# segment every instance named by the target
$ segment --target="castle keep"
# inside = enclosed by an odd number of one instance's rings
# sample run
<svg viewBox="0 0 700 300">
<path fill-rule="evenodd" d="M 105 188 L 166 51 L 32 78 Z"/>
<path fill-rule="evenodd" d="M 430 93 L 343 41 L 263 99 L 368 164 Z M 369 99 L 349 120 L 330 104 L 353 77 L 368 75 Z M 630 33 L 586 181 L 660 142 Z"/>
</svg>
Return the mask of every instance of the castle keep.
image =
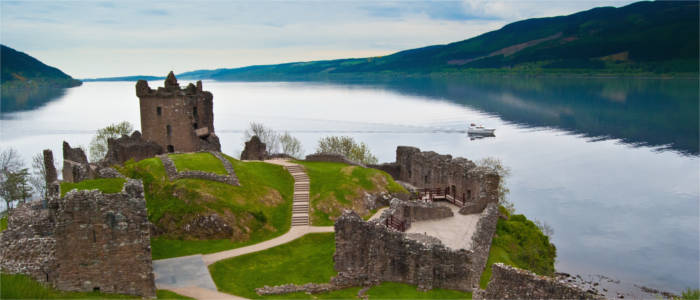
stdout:
<svg viewBox="0 0 700 300">
<path fill-rule="evenodd" d="M 214 132 L 213 113 L 213 94 L 207 91 L 203 91 L 201 81 L 197 81 L 196 86 L 190 83 L 187 87 L 181 88 L 171 70 L 165 81 L 164 87 L 160 87 L 156 90 L 151 89 L 146 81 L 140 79 L 136 85 L 136 93 L 139 98 L 142 135 L 144 140 L 154 142 L 162 147 L 166 152 L 193 152 L 203 150 L 220 151 L 219 139 Z"/>
</svg>

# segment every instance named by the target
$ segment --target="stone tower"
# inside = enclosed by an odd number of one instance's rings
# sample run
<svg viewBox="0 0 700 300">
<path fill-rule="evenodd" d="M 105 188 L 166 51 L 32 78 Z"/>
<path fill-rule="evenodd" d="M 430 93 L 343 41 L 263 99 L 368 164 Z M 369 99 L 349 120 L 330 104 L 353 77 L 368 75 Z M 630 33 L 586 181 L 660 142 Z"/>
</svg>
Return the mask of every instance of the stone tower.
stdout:
<svg viewBox="0 0 700 300">
<path fill-rule="evenodd" d="M 207 91 L 203 91 L 201 81 L 197 81 L 196 86 L 190 83 L 187 87 L 181 88 L 171 70 L 164 83 L 164 87 L 160 87 L 156 90 L 151 89 L 146 81 L 140 79 L 136 85 L 136 93 L 140 100 L 140 109 L 142 136 L 145 140 L 155 142 L 168 152 L 191 152 L 205 150 L 220 151 L 220 145 L 218 137 L 214 134 L 213 113 L 213 95 Z"/>
</svg>

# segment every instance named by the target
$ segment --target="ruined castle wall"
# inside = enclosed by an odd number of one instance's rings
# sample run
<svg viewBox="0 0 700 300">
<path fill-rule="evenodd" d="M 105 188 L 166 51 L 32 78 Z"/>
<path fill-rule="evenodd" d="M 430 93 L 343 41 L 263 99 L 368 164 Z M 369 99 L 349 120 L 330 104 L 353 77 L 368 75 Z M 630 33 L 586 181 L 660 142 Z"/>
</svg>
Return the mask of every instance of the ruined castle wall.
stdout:
<svg viewBox="0 0 700 300">
<path fill-rule="evenodd" d="M 497 228 L 498 219 L 500 215 L 497 203 L 489 203 L 481 214 L 472 238 L 472 249 L 473 253 L 472 258 L 472 266 L 474 270 L 484 270 L 487 262 L 493 237 Z M 480 276 L 472 278 L 471 286 L 479 286 Z"/>
<path fill-rule="evenodd" d="M 63 177 L 63 181 L 70 182 L 79 182 L 88 179 L 94 178 L 94 174 L 91 173 L 91 169 L 87 157 L 82 149 L 78 147 L 72 148 L 65 140 L 63 143 L 63 168 L 62 173 Z"/>
<path fill-rule="evenodd" d="M 142 183 L 135 180 L 128 180 L 124 185 L 122 192 L 114 194 L 104 194 L 98 191 L 71 191 L 65 197 L 58 200 L 58 208 L 56 212 L 55 247 L 55 256 L 58 263 L 54 284 L 59 290 L 78 291 L 91 291 L 96 290 L 109 293 L 119 293 L 151 297 L 155 297 L 155 288 L 152 270 L 149 225 Z"/>
<path fill-rule="evenodd" d="M 483 294 L 483 299 L 604 299 L 601 297 L 587 292 L 567 284 L 545 276 L 540 276 L 528 271 L 497 263 L 492 265 L 492 274 L 491 279 L 486 290 Z"/>
<path fill-rule="evenodd" d="M 143 140 L 139 131 L 134 131 L 130 136 L 124 135 L 121 137 L 116 139 L 108 138 L 108 149 L 102 164 L 108 166 L 116 164 L 122 164 L 127 161 L 133 159 L 134 161 L 138 161 L 156 156 L 164 152 L 163 148 L 155 142 Z"/>
<path fill-rule="evenodd" d="M 7 274 L 25 274 L 41 282 L 51 282 L 55 277 L 56 260 L 55 255 L 55 240 L 53 234 L 55 225 L 53 216 L 49 209 L 42 209 L 41 203 L 31 202 L 17 206 L 8 219 L 8 228 L 0 234 L 0 270 Z"/>
<path fill-rule="evenodd" d="M 463 158 L 453 158 L 449 155 L 441 155 L 431 151 L 421 152 L 419 148 L 399 146 L 396 151 L 396 164 L 398 168 L 398 175 L 395 179 L 407 182 L 419 188 L 442 189 L 456 198 L 465 199 L 469 203 L 478 203 L 482 209 L 489 203 L 498 201 L 498 186 L 500 178 L 496 173 L 487 169 L 477 167 L 473 162 Z M 386 166 L 390 169 L 397 168 Z M 397 173 L 394 169 L 392 173 Z"/>
<path fill-rule="evenodd" d="M 340 274 L 332 281 L 340 285 L 357 285 L 374 284 L 384 281 L 391 281 L 417 285 L 421 289 L 443 288 L 467 291 L 473 290 L 472 282 L 477 282 L 482 270 L 476 270 L 472 264 L 472 251 L 463 249 L 457 250 L 449 249 L 434 240 L 428 240 L 421 242 L 406 238 L 405 234 L 389 229 L 379 222 L 375 221 L 365 222 L 354 212 L 346 211 L 335 223 L 336 252 L 334 256 L 335 268 Z"/>
<path fill-rule="evenodd" d="M 140 103 L 141 126 L 143 133 L 143 138 L 161 145 L 167 151 L 168 145 L 172 145 L 174 151 L 185 152 L 193 152 L 199 150 L 197 138 L 194 132 L 194 128 L 193 107 L 196 107 L 196 102 L 183 96 L 173 95 L 169 97 L 156 96 L 142 97 Z M 161 114 L 157 114 L 159 107 Z M 170 126 L 170 130 L 168 132 L 168 126 Z"/>
<path fill-rule="evenodd" d="M 50 283 L 59 290 L 76 291 L 91 291 L 98 290 L 102 292 L 128 294 L 151 298 L 155 296 L 155 286 L 152 269 L 149 226 L 142 182 L 130 179 L 125 183 L 121 193 L 104 194 L 96 190 L 88 191 L 72 191 L 62 198 L 50 198 L 45 209 L 41 202 L 33 202 L 21 205 L 13 211 L 8 221 L 8 228 L 0 234 L 0 268 L 2 272 L 12 274 L 19 273 L 28 275 L 38 281 Z"/>
<path fill-rule="evenodd" d="M 214 134 L 213 111 L 213 95 L 209 92 L 202 90 L 201 82 L 197 82 L 197 86 L 191 84 L 182 90 L 171 71 L 165 82 L 165 88 L 161 87 L 156 90 L 150 89 L 146 81 L 140 80 L 136 86 L 136 93 L 140 100 L 141 129 L 145 140 L 154 142 L 161 146 L 166 152 L 191 152 L 202 150 L 220 151 L 220 145 L 218 137 Z M 204 134 L 199 136 L 194 130 L 204 130 Z"/>
<path fill-rule="evenodd" d="M 439 205 L 433 202 L 413 201 L 402 201 L 398 199 L 391 200 L 389 213 L 393 216 L 401 220 L 405 220 L 408 226 L 415 221 L 421 221 L 442 219 L 450 217 L 454 215 L 451 209 L 445 206 Z"/>
</svg>

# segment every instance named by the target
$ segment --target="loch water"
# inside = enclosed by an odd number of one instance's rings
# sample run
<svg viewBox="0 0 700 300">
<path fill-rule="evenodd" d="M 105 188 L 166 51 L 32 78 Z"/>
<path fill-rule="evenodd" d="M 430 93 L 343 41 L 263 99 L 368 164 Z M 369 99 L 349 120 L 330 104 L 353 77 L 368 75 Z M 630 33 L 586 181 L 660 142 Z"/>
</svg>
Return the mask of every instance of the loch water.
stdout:
<svg viewBox="0 0 700 300">
<path fill-rule="evenodd" d="M 347 135 L 366 143 L 381 162 L 394 161 L 396 145 L 406 145 L 476 160 L 487 157 L 498 157 L 512 172 L 506 183 L 517 212 L 550 225 L 554 229 L 553 242 L 557 248 L 557 271 L 592 276 L 603 275 L 623 281 L 678 293 L 686 287 L 698 288 L 700 263 L 698 125 L 698 79 L 540 78 L 463 78 L 459 79 L 409 79 L 382 81 L 326 82 L 227 82 L 205 81 L 204 88 L 214 94 L 215 131 L 219 135 L 224 153 L 236 156 L 242 151 L 244 130 L 250 122 L 260 122 L 279 131 L 288 131 L 302 141 L 306 154 L 312 153 L 320 136 Z M 133 82 L 86 82 L 82 86 L 70 89 L 45 105 L 21 112 L 3 113 L 0 117 L 2 147 L 15 147 L 29 164 L 31 156 L 47 148 L 53 149 L 55 158 L 61 158 L 61 141 L 87 146 L 96 129 L 125 119 L 139 127 L 139 107 Z M 465 131 L 470 122 L 497 129 L 495 138 L 471 139 Z M 162 86 L 162 82 L 150 82 L 150 87 Z"/>
</svg>

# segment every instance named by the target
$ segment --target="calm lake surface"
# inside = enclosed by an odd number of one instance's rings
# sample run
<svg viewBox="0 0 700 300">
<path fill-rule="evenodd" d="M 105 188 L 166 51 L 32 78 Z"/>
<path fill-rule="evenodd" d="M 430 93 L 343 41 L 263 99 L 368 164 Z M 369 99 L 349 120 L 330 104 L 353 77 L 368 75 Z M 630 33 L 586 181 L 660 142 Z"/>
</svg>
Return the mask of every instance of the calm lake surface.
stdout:
<svg viewBox="0 0 700 300">
<path fill-rule="evenodd" d="M 286 130 L 301 140 L 308 155 L 313 151 L 320 136 L 347 135 L 366 143 L 381 162 L 394 161 L 396 145 L 406 145 L 476 160 L 489 156 L 499 158 L 513 171 L 507 181 L 517 212 L 549 224 L 554 230 L 553 241 L 557 248 L 557 271 L 588 275 L 602 274 L 626 282 L 677 292 L 687 287 L 699 288 L 699 230 L 698 89 L 698 80 L 618 79 L 500 79 L 406 80 L 391 82 L 308 83 L 300 82 L 204 82 L 204 88 L 214 94 L 215 129 L 221 140 L 224 152 L 236 156 L 243 150 L 242 132 L 250 122 L 259 122 L 280 131 Z M 50 103 L 32 110 L 2 115 L 0 138 L 3 147 L 11 146 L 19 150 L 29 163 L 30 156 L 50 147 L 58 161 L 61 156 L 61 143 L 64 139 L 73 145 L 88 145 L 96 129 L 125 119 L 139 127 L 139 107 L 133 82 L 86 82 L 83 86 L 71 89 Z M 471 140 L 465 132 L 471 122 L 495 128 L 497 137 Z M 151 88 L 161 86 L 163 82 L 150 82 Z"/>
</svg>

